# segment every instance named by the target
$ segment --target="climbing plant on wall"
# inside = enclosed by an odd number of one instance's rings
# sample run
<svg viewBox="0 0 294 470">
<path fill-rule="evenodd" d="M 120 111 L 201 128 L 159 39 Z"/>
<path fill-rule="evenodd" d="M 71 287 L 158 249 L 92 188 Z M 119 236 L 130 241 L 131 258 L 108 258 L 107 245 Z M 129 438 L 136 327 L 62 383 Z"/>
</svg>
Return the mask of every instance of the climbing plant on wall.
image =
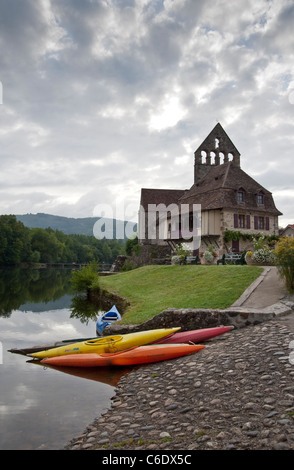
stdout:
<svg viewBox="0 0 294 470">
<path fill-rule="evenodd" d="M 246 233 L 238 231 L 226 230 L 224 234 L 224 240 L 225 242 L 229 242 L 231 240 L 235 241 L 240 240 L 248 240 L 252 241 L 256 239 L 261 238 L 265 239 L 268 243 L 279 240 L 279 236 L 275 235 L 271 235 L 265 236 L 264 234 L 260 233 L 254 234 L 250 233 Z"/>
</svg>

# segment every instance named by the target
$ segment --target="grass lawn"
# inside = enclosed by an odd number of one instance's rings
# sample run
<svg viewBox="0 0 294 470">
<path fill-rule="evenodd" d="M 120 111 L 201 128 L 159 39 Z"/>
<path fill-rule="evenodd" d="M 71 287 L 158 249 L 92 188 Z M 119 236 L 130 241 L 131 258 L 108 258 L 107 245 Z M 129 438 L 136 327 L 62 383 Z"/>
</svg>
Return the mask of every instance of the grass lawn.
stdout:
<svg viewBox="0 0 294 470">
<path fill-rule="evenodd" d="M 102 288 L 126 298 L 132 304 L 123 315 L 123 324 L 136 324 L 141 323 L 151 318 L 167 308 L 226 308 L 232 305 L 244 291 L 262 272 L 262 268 L 255 266 L 200 266 L 147 266 L 115 275 L 99 278 L 99 283 Z"/>
</svg>

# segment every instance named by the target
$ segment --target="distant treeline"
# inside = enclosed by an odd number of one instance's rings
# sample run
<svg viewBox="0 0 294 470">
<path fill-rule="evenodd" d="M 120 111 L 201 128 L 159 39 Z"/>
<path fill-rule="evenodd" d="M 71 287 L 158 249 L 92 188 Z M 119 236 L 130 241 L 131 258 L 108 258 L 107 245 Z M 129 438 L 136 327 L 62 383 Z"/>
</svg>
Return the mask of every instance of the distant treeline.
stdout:
<svg viewBox="0 0 294 470">
<path fill-rule="evenodd" d="M 92 236 L 73 234 L 67 235 L 59 230 L 36 228 L 28 228 L 13 215 L 2 215 L 0 218 L 0 265 L 17 265 L 21 263 L 47 263 L 70 262 L 83 263 L 95 260 L 101 263 L 112 263 L 119 254 L 123 254 L 125 249 L 122 241 L 105 239 L 99 240 Z"/>
</svg>

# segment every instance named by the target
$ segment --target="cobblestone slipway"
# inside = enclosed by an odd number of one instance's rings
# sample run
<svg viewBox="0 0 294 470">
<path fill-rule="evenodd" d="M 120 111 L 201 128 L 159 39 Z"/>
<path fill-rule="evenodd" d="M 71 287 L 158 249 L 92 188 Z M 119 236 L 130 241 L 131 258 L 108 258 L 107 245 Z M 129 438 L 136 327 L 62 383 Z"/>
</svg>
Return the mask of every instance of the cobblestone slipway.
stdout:
<svg viewBox="0 0 294 470">
<path fill-rule="evenodd" d="M 191 356 L 136 368 L 121 378 L 116 388 L 109 409 L 66 446 L 69 450 L 112 450 L 234 450 L 294 450 L 294 347 L 294 313 L 257 325 L 235 330 L 206 342 L 206 348 Z"/>
</svg>

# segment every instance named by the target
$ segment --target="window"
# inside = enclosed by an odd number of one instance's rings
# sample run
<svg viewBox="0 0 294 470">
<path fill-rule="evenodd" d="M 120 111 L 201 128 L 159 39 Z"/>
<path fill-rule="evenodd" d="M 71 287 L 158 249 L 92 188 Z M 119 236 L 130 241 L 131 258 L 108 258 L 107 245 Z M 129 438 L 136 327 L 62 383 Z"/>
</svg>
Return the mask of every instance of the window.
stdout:
<svg viewBox="0 0 294 470">
<path fill-rule="evenodd" d="M 269 217 L 258 216 L 254 216 L 254 229 L 257 230 L 269 230 L 270 228 L 270 221 Z"/>
<path fill-rule="evenodd" d="M 264 194 L 261 192 L 257 194 L 257 205 L 264 205 Z"/>
<path fill-rule="evenodd" d="M 189 214 L 189 231 L 191 231 L 195 228 L 194 225 L 194 221 L 195 223 L 194 219 L 193 214 Z"/>
<path fill-rule="evenodd" d="M 243 203 L 245 199 L 245 194 L 243 190 L 241 189 L 237 191 L 237 202 L 239 203 Z"/>
<path fill-rule="evenodd" d="M 259 229 L 263 230 L 264 228 L 264 217 L 258 217 L 258 229 Z"/>
<path fill-rule="evenodd" d="M 239 228 L 245 228 L 245 215 L 239 215 Z"/>
<path fill-rule="evenodd" d="M 245 229 L 246 228 L 250 228 L 250 214 L 249 216 L 244 214 L 234 214 L 234 228 L 241 228 Z"/>
</svg>

